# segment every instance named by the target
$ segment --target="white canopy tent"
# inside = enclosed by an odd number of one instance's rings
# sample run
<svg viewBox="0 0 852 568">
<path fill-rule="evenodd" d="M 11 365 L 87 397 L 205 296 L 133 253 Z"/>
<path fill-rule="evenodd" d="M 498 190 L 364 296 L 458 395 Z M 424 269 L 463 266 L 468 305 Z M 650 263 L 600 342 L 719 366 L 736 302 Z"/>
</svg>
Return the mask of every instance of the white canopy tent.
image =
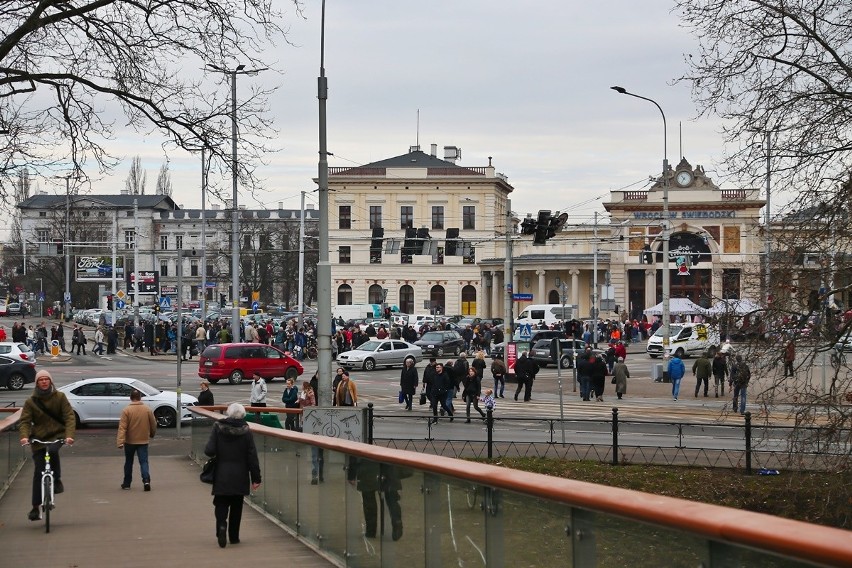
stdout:
<svg viewBox="0 0 852 568">
<path fill-rule="evenodd" d="M 669 313 L 674 316 L 681 315 L 706 315 L 709 311 L 694 303 L 690 300 L 686 298 L 670 298 L 669 305 Z M 644 310 L 643 314 L 650 316 L 661 316 L 663 312 L 662 307 L 662 302 L 654 306 Z"/>
<path fill-rule="evenodd" d="M 754 313 L 763 310 L 764 308 L 751 300 L 745 299 L 727 299 L 718 301 L 713 307 L 708 310 L 709 313 L 715 315 L 722 315 L 724 314 L 740 316 Z"/>
</svg>

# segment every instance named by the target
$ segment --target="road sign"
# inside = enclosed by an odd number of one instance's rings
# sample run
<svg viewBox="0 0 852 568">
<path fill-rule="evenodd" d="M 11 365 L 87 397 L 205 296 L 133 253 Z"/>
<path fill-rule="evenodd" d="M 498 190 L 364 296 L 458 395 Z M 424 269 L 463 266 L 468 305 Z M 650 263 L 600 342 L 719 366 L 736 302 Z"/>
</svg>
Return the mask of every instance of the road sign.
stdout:
<svg viewBox="0 0 852 568">
<path fill-rule="evenodd" d="M 124 301 L 120 300 L 117 300 L 115 304 L 117 309 L 124 309 L 126 305 Z"/>
<path fill-rule="evenodd" d="M 40 302 L 44 302 L 46 298 L 45 292 L 41 291 L 38 294 L 38 299 Z"/>
<path fill-rule="evenodd" d="M 516 301 L 532 301 L 533 299 L 533 294 L 517 293 L 517 294 L 513 294 L 513 300 Z"/>
<path fill-rule="evenodd" d="M 532 336 L 531 331 L 531 324 L 521 324 L 519 327 L 519 336 L 522 341 L 530 341 Z"/>
<path fill-rule="evenodd" d="M 124 300 L 126 297 L 127 296 L 124 290 L 118 290 L 115 295 L 120 300 Z"/>
<path fill-rule="evenodd" d="M 170 308 L 171 306 L 171 298 L 167 296 L 161 296 L 159 300 L 159 306 L 162 308 Z"/>
<path fill-rule="evenodd" d="M 63 298 L 64 296 L 64 300 L 66 303 L 70 303 L 71 301 L 71 296 L 70 292 L 65 292 Z"/>
<path fill-rule="evenodd" d="M 256 314 L 259 308 L 259 304 L 257 301 L 253 301 L 251 305 L 252 309 Z"/>
</svg>

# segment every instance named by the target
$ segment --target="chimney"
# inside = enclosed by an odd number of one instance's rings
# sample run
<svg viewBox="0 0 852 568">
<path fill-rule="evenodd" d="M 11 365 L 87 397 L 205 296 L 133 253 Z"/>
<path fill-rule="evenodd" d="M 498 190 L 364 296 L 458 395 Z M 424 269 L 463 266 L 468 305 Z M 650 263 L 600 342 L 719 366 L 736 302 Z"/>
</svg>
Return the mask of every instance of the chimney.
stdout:
<svg viewBox="0 0 852 568">
<path fill-rule="evenodd" d="M 278 202 L 278 208 L 279 210 L 283 210 L 283 202 Z"/>
<path fill-rule="evenodd" d="M 431 143 L 431 148 L 430 155 L 433 157 L 437 157 L 437 147 L 438 145 L 433 143 L 432 145 Z"/>
<path fill-rule="evenodd" d="M 455 146 L 444 146 L 444 159 L 455 164 L 457 160 L 461 160 L 461 149 Z"/>
<path fill-rule="evenodd" d="M 420 146 L 418 145 L 413 145 L 409 147 L 409 153 L 414 153 L 412 152 L 420 151 Z"/>
<path fill-rule="evenodd" d="M 314 208 L 314 204 L 312 203 L 307 203 L 306 206 L 306 210 L 313 210 Z"/>
<path fill-rule="evenodd" d="M 127 189 L 123 189 L 125 190 L 121 190 L 120 194 L 123 195 L 130 195 L 130 191 Z"/>
</svg>

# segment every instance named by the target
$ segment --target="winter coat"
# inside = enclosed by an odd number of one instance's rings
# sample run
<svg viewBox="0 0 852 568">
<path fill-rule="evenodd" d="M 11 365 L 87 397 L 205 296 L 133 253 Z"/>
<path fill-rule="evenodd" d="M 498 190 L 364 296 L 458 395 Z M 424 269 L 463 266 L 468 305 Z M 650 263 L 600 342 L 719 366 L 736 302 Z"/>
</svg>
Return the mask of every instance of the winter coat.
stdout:
<svg viewBox="0 0 852 568">
<path fill-rule="evenodd" d="M 712 365 L 709 359 L 702 356 L 696 360 L 693 366 L 692 371 L 695 376 L 700 380 L 706 379 L 710 378 L 712 371 Z"/>
<path fill-rule="evenodd" d="M 482 379 L 484 374 L 484 370 L 486 366 L 486 363 L 484 359 L 475 358 L 470 365 L 475 368 L 478 376 L 480 380 Z"/>
<path fill-rule="evenodd" d="M 131 403 L 122 410 L 117 436 L 116 444 L 119 448 L 125 444 L 137 445 L 148 444 L 150 439 L 156 435 L 157 423 L 152 411 L 149 407 L 140 401 L 131 401 Z"/>
<path fill-rule="evenodd" d="M 225 418 L 217 422 L 214 426 L 205 448 L 205 455 L 212 457 L 217 456 L 215 480 L 211 492 L 214 495 L 248 495 L 250 491 L 250 483 L 261 483 L 261 475 L 258 456 L 254 440 L 249 427 L 244 419 Z"/>
<path fill-rule="evenodd" d="M 404 394 L 411 395 L 415 395 L 419 381 L 418 372 L 415 366 L 404 366 L 402 369 L 400 379 L 400 389 Z"/>
<path fill-rule="evenodd" d="M 289 387 L 289 386 L 284 389 L 282 397 L 282 401 L 286 408 L 299 408 L 298 398 L 299 392 L 296 386 Z"/>
<path fill-rule="evenodd" d="M 48 441 L 61 438 L 75 438 L 76 422 L 74 412 L 64 393 L 58 391 L 51 385 L 50 392 L 41 396 L 37 387 L 24 404 L 19 424 L 19 438 L 36 438 Z M 47 415 L 36 403 L 37 398 L 51 415 Z M 31 447 L 33 451 L 43 448 L 41 444 L 34 443 Z M 49 416 L 52 415 L 65 423 L 63 425 Z"/>
<path fill-rule="evenodd" d="M 682 379 L 685 373 L 685 367 L 683 362 L 680 358 L 676 357 L 672 357 L 668 365 L 668 369 L 669 376 L 671 380 L 678 380 Z"/>
<path fill-rule="evenodd" d="M 465 400 L 479 397 L 481 393 L 481 380 L 478 374 L 471 376 L 469 374 L 461 380 L 464 387 L 462 392 L 462 396 Z"/>
<path fill-rule="evenodd" d="M 616 363 L 613 371 L 616 387 L 616 393 L 621 394 L 625 394 L 626 392 L 627 380 L 630 376 L 628 367 L 624 362 Z"/>
</svg>

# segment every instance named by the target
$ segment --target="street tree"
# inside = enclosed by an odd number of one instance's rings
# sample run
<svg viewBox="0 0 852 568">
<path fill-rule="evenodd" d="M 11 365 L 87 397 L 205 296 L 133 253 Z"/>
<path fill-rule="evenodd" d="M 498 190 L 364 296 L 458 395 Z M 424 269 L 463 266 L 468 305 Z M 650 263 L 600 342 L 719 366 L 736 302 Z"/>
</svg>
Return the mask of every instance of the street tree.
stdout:
<svg viewBox="0 0 852 568">
<path fill-rule="evenodd" d="M 0 137 L 0 192 L 9 195 L 14 173 L 23 166 L 44 177 L 70 171 L 84 177 L 96 169 L 103 174 L 119 163 L 110 146 L 118 126 L 128 126 L 146 135 L 162 135 L 164 148 L 207 149 L 223 174 L 228 173 L 231 135 L 229 74 L 242 64 L 248 70 L 270 67 L 275 44 L 286 40 L 280 3 L 272 0 L 218 0 L 212 3 L 187 0 L 162 0 L 158 2 L 138 2 L 131 0 L 10 0 L 0 3 L 0 129 L 7 133 Z M 239 137 L 239 175 L 245 187 L 252 188 L 260 184 L 251 169 L 272 139 L 271 124 L 266 112 L 269 94 L 274 90 L 246 80 L 251 86 L 241 91 L 238 114 L 241 130 L 252 135 Z M 299 0 L 290 4 L 297 18 L 301 16 Z"/>
<path fill-rule="evenodd" d="M 172 193 L 172 185 L 171 178 L 168 166 L 168 162 L 165 162 L 160 169 L 156 183 L 155 194 L 159 195 L 163 195 L 171 197 Z"/>
<path fill-rule="evenodd" d="M 145 170 L 142 168 L 141 157 L 138 155 L 132 159 L 129 172 L 125 182 L 128 193 L 132 195 L 144 195 L 145 193 L 146 179 L 147 175 Z"/>
</svg>

